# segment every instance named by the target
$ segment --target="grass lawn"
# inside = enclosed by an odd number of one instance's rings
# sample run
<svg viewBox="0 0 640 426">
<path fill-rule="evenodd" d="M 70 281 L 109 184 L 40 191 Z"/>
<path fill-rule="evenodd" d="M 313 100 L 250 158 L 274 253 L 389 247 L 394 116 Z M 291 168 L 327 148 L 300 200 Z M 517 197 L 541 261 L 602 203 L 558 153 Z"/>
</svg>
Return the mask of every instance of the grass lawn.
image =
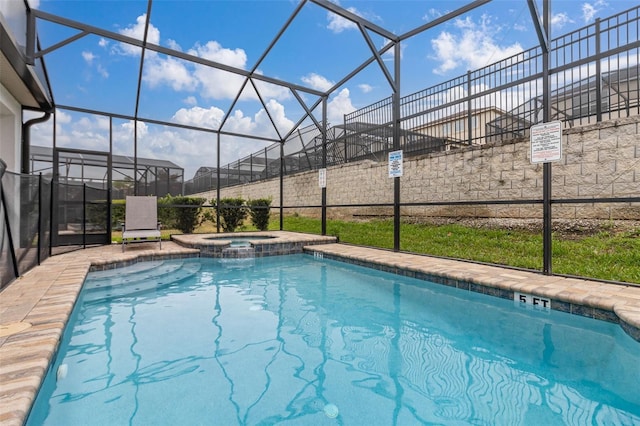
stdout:
<svg viewBox="0 0 640 426">
<path fill-rule="evenodd" d="M 537 270 L 543 270 L 542 234 L 524 231 L 472 228 L 454 224 L 438 226 L 434 225 L 402 224 L 400 249 L 404 251 L 485 262 Z M 552 245 L 552 271 L 556 273 L 640 284 L 640 229 L 623 233 L 601 232 L 596 235 L 578 238 L 564 238 L 554 234 Z M 354 222 L 327 220 L 327 234 L 338 236 L 341 242 L 389 249 L 393 248 L 393 220 Z M 284 230 L 320 233 L 321 220 L 302 217 L 284 217 Z M 279 222 L 271 222 L 272 229 L 278 229 Z"/>
</svg>

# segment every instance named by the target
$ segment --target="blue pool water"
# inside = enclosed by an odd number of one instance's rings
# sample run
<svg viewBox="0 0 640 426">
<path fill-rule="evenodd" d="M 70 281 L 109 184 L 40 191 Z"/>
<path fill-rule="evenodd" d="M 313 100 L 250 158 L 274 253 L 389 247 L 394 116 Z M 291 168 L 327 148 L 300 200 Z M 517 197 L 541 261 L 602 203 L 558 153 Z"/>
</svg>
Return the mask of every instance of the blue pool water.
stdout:
<svg viewBox="0 0 640 426">
<path fill-rule="evenodd" d="M 640 345 L 624 333 L 618 325 L 553 311 L 544 313 L 516 306 L 510 301 L 305 255 L 236 260 L 196 259 L 141 263 L 125 268 L 89 274 L 54 362 L 28 420 L 29 425 L 265 425 L 369 425 L 464 424 L 485 425 L 640 424 Z"/>
</svg>

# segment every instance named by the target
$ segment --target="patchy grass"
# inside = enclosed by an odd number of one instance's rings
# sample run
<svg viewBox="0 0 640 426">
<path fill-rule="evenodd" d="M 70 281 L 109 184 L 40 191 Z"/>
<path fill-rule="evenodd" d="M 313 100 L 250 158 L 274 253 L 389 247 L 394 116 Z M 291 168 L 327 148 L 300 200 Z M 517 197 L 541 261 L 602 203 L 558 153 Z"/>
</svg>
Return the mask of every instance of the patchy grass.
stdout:
<svg viewBox="0 0 640 426">
<path fill-rule="evenodd" d="M 404 251 L 470 260 L 538 270 L 543 269 L 543 241 L 541 233 L 522 230 L 510 230 L 473 228 L 456 224 L 438 225 L 401 224 L 400 249 Z M 605 231 L 577 239 L 567 235 L 554 235 L 552 246 L 552 269 L 555 273 L 634 283 L 640 283 L 640 229 L 619 233 Z M 362 222 L 327 220 L 327 234 L 338 236 L 341 242 L 388 249 L 393 248 L 393 220 Z M 320 219 L 291 216 L 284 219 L 285 230 L 320 234 L 321 230 Z M 269 229 L 278 229 L 279 222 L 273 220 Z"/>
</svg>

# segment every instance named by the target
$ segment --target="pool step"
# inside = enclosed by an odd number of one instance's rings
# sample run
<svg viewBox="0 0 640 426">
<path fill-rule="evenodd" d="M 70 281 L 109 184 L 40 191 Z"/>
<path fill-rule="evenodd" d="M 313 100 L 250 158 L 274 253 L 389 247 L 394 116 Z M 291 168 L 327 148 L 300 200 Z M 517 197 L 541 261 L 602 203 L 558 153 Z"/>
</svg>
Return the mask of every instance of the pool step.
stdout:
<svg viewBox="0 0 640 426">
<path fill-rule="evenodd" d="M 119 274 L 109 274 L 105 276 L 89 277 L 85 283 L 83 290 L 83 302 L 88 303 L 97 303 L 108 300 L 124 297 L 138 296 L 151 291 L 156 291 L 179 283 L 191 277 L 199 271 L 201 266 L 199 262 L 188 261 L 180 262 L 173 261 L 168 263 L 160 262 L 155 262 L 155 267 L 134 271 L 120 269 Z"/>
</svg>

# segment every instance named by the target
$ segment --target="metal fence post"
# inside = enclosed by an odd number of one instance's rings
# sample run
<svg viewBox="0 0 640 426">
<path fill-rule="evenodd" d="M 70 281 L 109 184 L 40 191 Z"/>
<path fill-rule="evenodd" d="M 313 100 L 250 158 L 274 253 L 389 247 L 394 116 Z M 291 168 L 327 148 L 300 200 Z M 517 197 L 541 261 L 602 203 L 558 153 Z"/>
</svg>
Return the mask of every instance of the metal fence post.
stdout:
<svg viewBox="0 0 640 426">
<path fill-rule="evenodd" d="M 322 112 L 323 118 L 322 127 L 322 162 L 321 166 L 326 172 L 327 162 L 327 97 L 324 97 L 322 104 Z M 321 210 L 321 235 L 326 235 L 327 223 L 327 196 L 326 185 L 321 188 L 321 201 L 322 205 Z"/>
<path fill-rule="evenodd" d="M 543 273 L 546 275 L 552 275 L 552 216 L 551 199 L 552 187 L 551 183 L 552 173 L 551 163 L 546 161 L 543 165 Z M 546 48 L 543 54 L 543 100 L 544 104 L 543 113 L 543 121 L 548 122 L 551 116 L 551 97 L 549 67 L 549 52 Z M 550 0 L 544 0 L 543 5 L 543 20 L 544 30 L 547 36 L 547 41 L 550 37 L 551 12 L 550 5 Z"/>
<path fill-rule="evenodd" d="M 467 123 L 468 135 L 467 139 L 468 145 L 472 145 L 472 105 L 471 88 L 472 90 L 471 81 L 471 73 L 470 69 L 467 73 Z M 455 121 L 453 125 L 455 126 Z M 454 130 L 455 132 L 455 127 Z"/>
<path fill-rule="evenodd" d="M 40 171 L 38 178 L 38 222 L 37 220 L 38 226 L 38 232 L 37 255 L 37 264 L 40 265 L 41 261 L 41 254 L 40 254 L 42 238 L 42 179 L 42 174 Z"/>
<path fill-rule="evenodd" d="M 86 248 L 86 194 L 86 183 L 83 183 L 82 206 L 82 236 L 83 248 Z"/>
<path fill-rule="evenodd" d="M 595 70 L 596 74 L 595 78 L 596 88 L 595 86 L 596 94 L 596 116 L 597 122 L 602 122 L 602 107 L 601 88 L 602 84 L 601 63 L 601 28 L 600 30 L 601 21 L 598 17 L 595 22 L 595 45 L 596 51 Z"/>
</svg>

